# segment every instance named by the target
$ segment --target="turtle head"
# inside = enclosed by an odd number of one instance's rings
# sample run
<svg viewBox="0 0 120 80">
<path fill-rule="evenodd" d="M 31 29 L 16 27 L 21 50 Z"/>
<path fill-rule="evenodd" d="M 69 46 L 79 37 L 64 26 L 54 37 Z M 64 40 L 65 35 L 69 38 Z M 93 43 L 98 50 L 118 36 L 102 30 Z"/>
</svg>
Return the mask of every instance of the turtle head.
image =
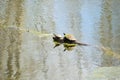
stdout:
<svg viewBox="0 0 120 80">
<path fill-rule="evenodd" d="M 62 34 L 67 35 L 65 33 Z"/>
<path fill-rule="evenodd" d="M 54 36 L 57 36 L 55 35 L 57 34 L 53 33 Z"/>
</svg>

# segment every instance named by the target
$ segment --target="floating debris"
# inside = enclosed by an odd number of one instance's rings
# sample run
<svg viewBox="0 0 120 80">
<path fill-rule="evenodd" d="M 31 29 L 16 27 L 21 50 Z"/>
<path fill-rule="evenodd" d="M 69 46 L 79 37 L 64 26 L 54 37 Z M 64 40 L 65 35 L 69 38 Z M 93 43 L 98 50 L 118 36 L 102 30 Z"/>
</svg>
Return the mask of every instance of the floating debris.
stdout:
<svg viewBox="0 0 120 80">
<path fill-rule="evenodd" d="M 102 51 L 109 56 L 112 56 L 118 59 L 120 59 L 120 54 L 114 52 L 111 48 L 107 47 L 101 47 Z"/>
</svg>

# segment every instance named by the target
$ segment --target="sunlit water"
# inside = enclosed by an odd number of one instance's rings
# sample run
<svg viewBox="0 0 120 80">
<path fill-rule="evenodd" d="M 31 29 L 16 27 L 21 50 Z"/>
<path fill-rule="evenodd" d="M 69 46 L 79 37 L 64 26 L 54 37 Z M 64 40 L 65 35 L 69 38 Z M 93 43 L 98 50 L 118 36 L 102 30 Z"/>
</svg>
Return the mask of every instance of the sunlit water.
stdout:
<svg viewBox="0 0 120 80">
<path fill-rule="evenodd" d="M 0 80 L 119 80 L 120 78 L 120 48 L 119 50 L 120 45 L 119 41 L 120 37 L 120 29 L 119 25 L 120 19 L 120 12 L 119 7 L 120 1 L 118 0 L 114 1 L 110 0 L 91 0 L 93 1 L 85 0 L 60 0 L 62 1 L 54 0 L 45 0 L 47 1 L 39 0 L 31 0 L 19 1 L 13 0 L 11 1 L 1 0 L 0 9 L 1 10 L 0 15 Z M 63 51 L 64 49 L 63 45 L 62 45 L 53 49 L 54 45 L 52 38 L 52 33 L 61 34 L 63 37 L 63 33 L 69 33 L 74 35 L 79 42 L 90 44 L 92 46 L 77 46 L 71 51 Z"/>
</svg>

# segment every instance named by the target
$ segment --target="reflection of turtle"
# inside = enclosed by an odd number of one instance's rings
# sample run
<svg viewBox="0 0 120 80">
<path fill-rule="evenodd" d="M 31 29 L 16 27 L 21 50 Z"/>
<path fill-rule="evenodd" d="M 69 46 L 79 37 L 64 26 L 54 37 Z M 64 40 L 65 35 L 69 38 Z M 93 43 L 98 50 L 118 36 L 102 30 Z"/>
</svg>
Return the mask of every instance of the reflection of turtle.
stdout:
<svg viewBox="0 0 120 80">
<path fill-rule="evenodd" d="M 54 35 L 53 40 L 54 44 L 55 44 L 54 48 L 58 46 L 63 43 L 63 39 L 61 35 L 52 34 Z"/>
<path fill-rule="evenodd" d="M 74 47 L 66 46 L 64 44 L 64 51 L 68 50 L 66 51 L 72 51 L 73 50 L 75 46 Z"/>
<path fill-rule="evenodd" d="M 64 32 L 64 39 L 63 37 L 64 47 L 65 47 L 64 51 L 67 50 L 72 50 L 74 46 L 75 47 L 77 44 L 80 45 L 87 46 L 87 44 L 85 44 L 77 42 L 77 41 L 74 36 L 70 34 L 65 34 Z"/>
</svg>

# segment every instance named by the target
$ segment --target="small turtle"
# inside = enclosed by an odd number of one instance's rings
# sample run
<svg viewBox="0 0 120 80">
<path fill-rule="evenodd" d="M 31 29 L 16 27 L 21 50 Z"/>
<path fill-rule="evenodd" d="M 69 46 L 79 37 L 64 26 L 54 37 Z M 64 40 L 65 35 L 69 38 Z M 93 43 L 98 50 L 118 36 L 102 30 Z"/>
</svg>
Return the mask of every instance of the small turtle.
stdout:
<svg viewBox="0 0 120 80">
<path fill-rule="evenodd" d="M 52 34 L 54 35 L 53 40 L 54 44 L 55 44 L 54 48 L 61 45 L 63 42 L 63 37 L 60 35 Z"/>
</svg>

